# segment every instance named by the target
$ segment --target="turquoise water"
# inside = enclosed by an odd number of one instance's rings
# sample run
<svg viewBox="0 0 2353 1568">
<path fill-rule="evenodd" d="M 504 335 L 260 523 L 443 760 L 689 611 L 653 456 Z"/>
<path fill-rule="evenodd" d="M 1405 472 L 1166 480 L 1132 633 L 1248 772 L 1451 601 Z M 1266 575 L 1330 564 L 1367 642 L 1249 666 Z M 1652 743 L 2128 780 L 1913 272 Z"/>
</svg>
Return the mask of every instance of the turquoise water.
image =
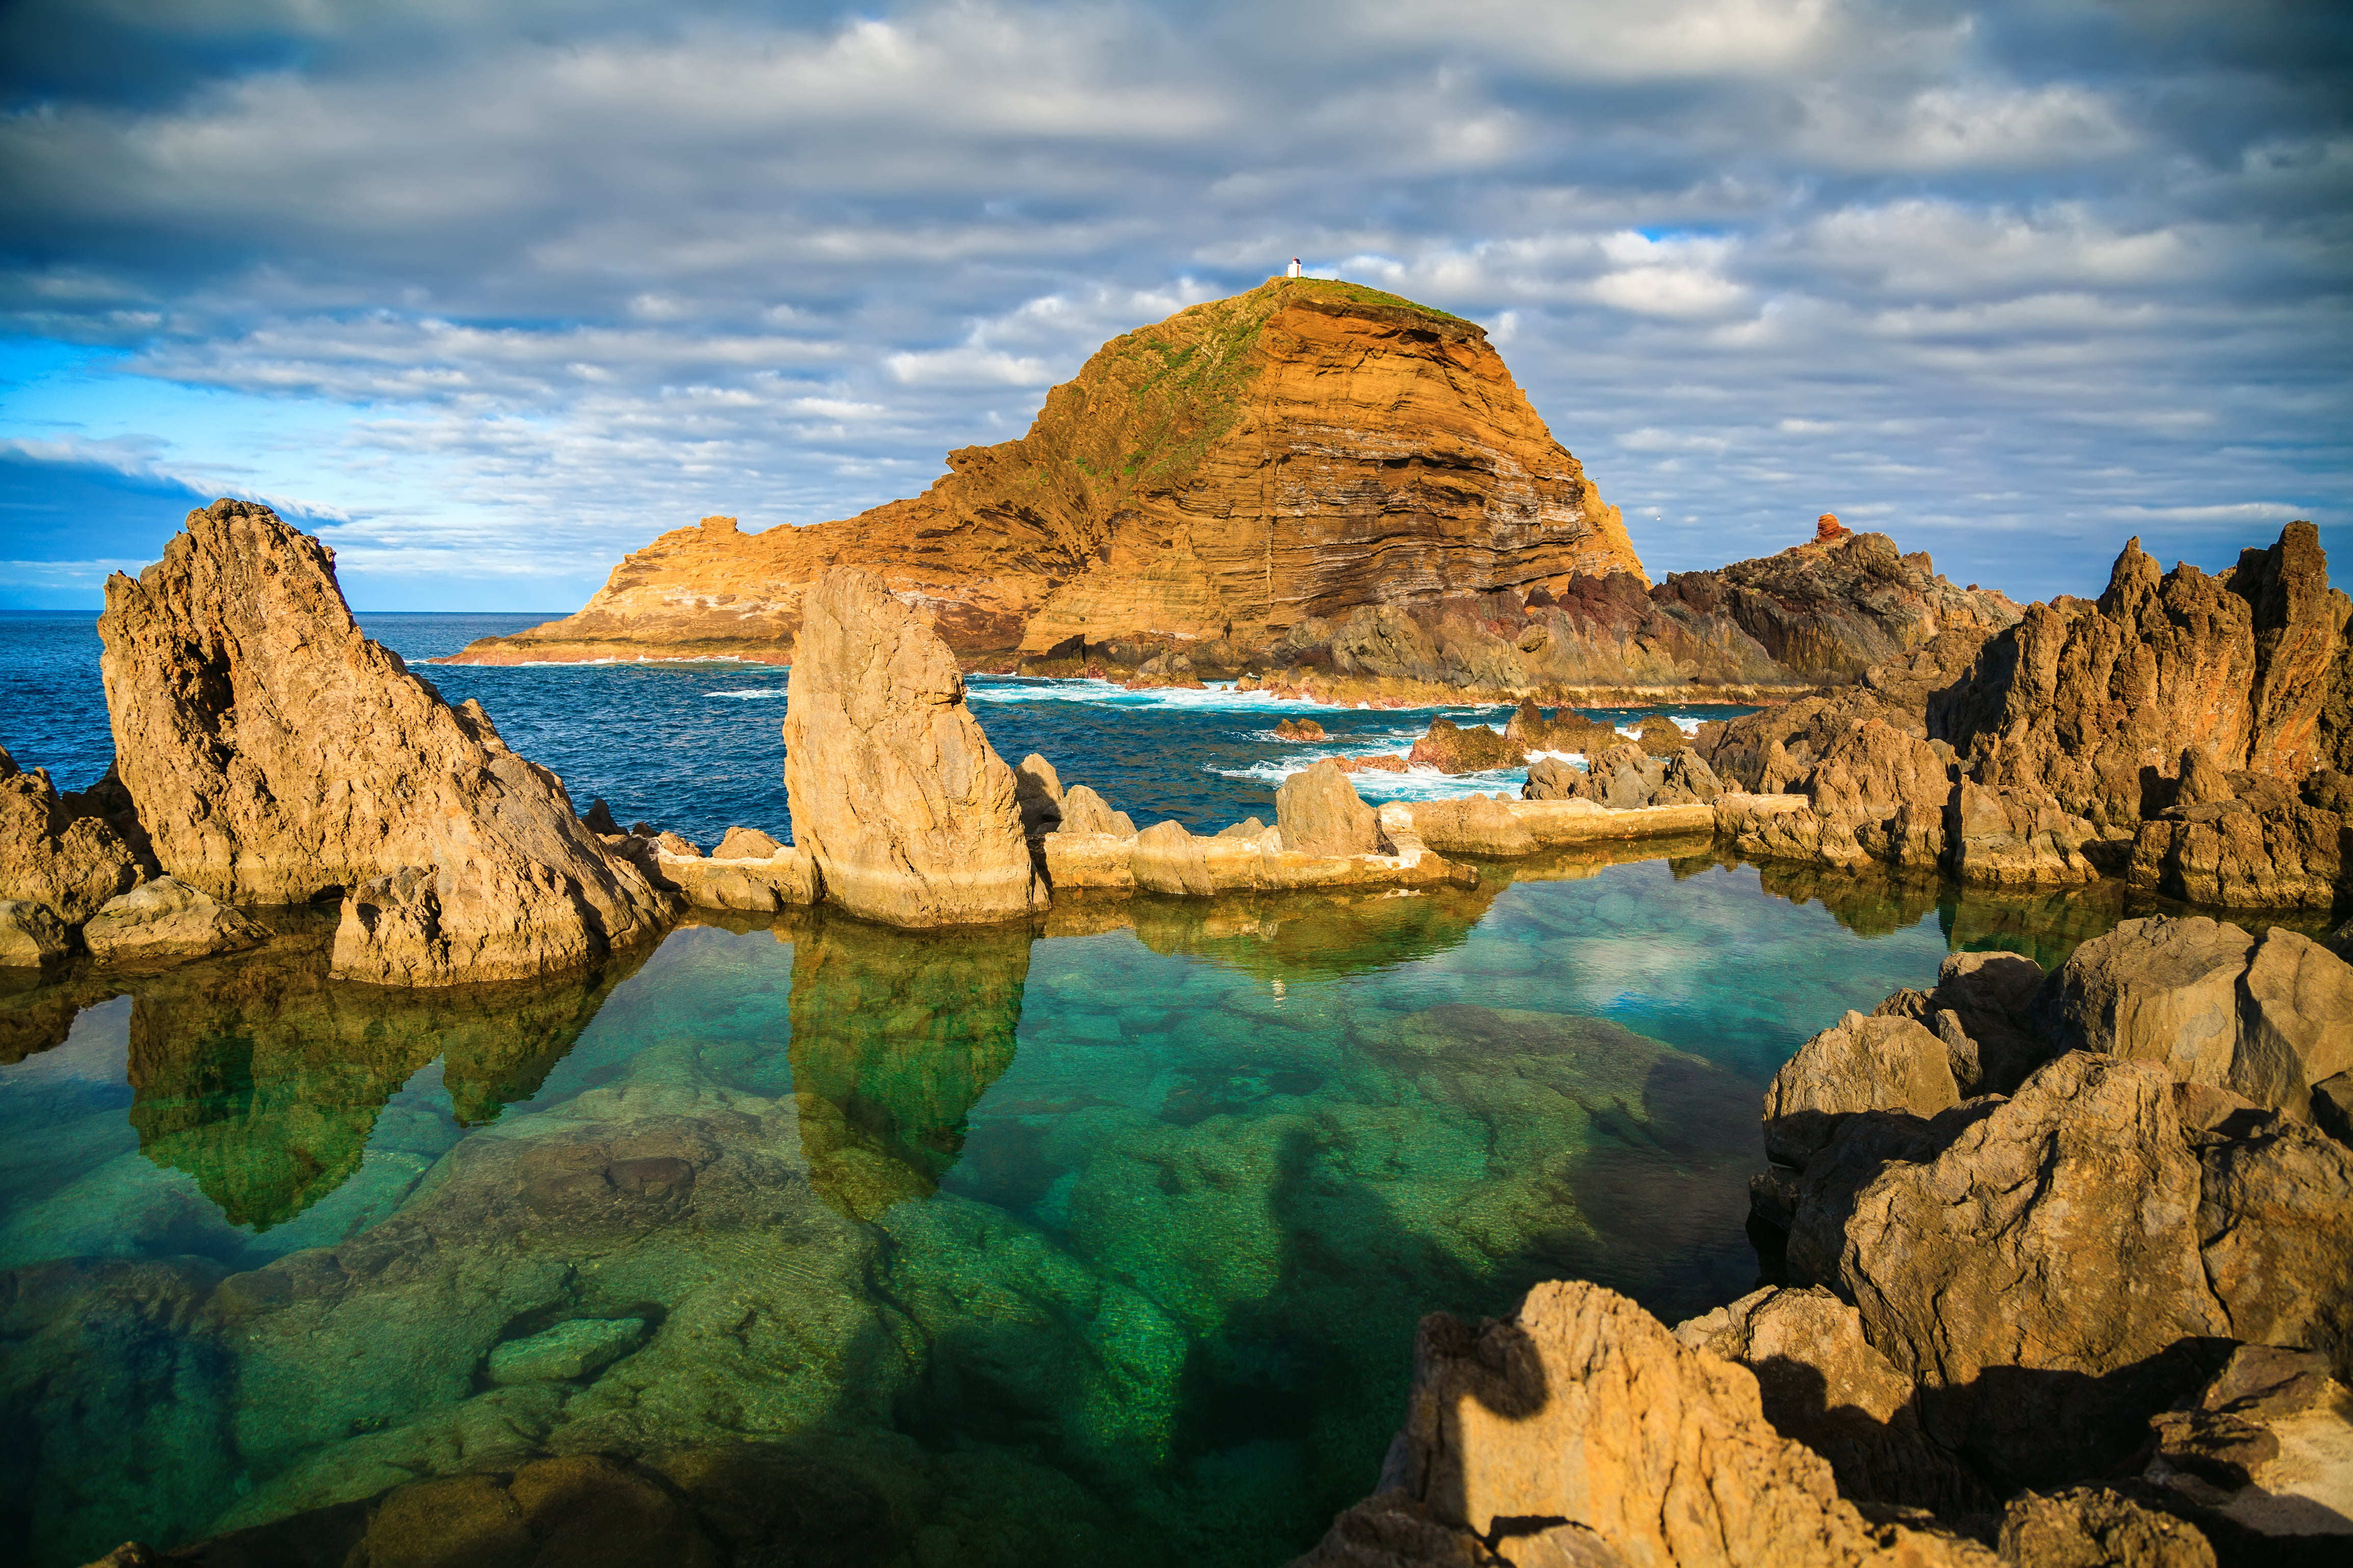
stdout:
<svg viewBox="0 0 2353 1568">
<path fill-rule="evenodd" d="M 1749 1289 L 1758 1268 L 1743 1227 L 1762 1083 L 1808 1033 L 1933 973 L 1953 944 L 2013 945 L 2051 962 L 2122 912 L 2106 894 L 1964 900 L 1947 887 L 1725 864 L 1698 844 L 1683 858 L 1566 858 L 1492 868 L 1480 890 L 1198 902 L 1064 900 L 1039 927 L 913 936 L 831 918 L 689 926 L 602 973 L 562 984 L 408 994 L 326 981 L 321 923 L 297 921 L 267 951 L 138 976 L 70 975 L 0 995 L 0 1557 L 70 1565 L 132 1534 L 164 1543 L 319 1512 L 420 1477 L 583 1452 L 657 1461 L 778 1442 L 876 1503 L 877 1530 L 911 1563 L 1280 1563 L 1370 1485 L 1403 1405 L 1414 1322 L 1428 1310 L 1503 1311 L 1535 1279 L 1577 1274 L 1625 1289 L 1671 1321 Z"/>
</svg>

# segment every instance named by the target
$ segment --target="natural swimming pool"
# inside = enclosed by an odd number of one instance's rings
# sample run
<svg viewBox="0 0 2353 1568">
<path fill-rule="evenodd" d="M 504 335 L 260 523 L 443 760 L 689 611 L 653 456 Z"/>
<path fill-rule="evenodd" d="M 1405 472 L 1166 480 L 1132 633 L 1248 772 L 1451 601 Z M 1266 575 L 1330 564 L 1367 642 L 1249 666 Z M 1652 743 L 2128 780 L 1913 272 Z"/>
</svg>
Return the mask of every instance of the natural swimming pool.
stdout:
<svg viewBox="0 0 2353 1568">
<path fill-rule="evenodd" d="M 534 1454 L 616 1454 L 681 1486 L 754 1447 L 807 1494 L 809 1562 L 1280 1563 L 1370 1486 L 1403 1405 L 1414 1324 L 1425 1312 L 1497 1313 L 1536 1279 L 1580 1275 L 1623 1289 L 1670 1321 L 1745 1292 L 1760 1267 L 1743 1229 L 1762 1084 L 1808 1034 L 1933 973 L 1950 948 L 2004 945 L 2051 963 L 2126 912 L 2116 886 L 2023 898 L 1723 859 L 1705 839 L 1485 867 L 1478 889 L 1181 901 L 1064 899 L 1037 925 L 911 935 L 828 916 L 691 924 L 594 973 L 541 984 L 402 993 L 327 980 L 322 916 L 289 911 L 269 949 L 153 972 L 16 976 L 0 994 L 0 1554 L 72 1565 L 132 1535 L 164 1543 L 334 1510 L 418 1477 L 508 1468 Z M 768 757 L 781 708 L 779 671 L 605 668 L 448 673 L 450 696 L 481 695 L 515 744 L 617 805 L 706 834 L 782 805 Z M 1246 704 L 1014 685 L 974 705 L 1002 751 L 1041 750 L 1123 804 L 1209 828 L 1243 814 L 1283 753 Z M 92 752 L 90 679 L 60 655 L 41 762 Z M 1323 712 L 1345 749 L 1428 716 Z"/>
</svg>

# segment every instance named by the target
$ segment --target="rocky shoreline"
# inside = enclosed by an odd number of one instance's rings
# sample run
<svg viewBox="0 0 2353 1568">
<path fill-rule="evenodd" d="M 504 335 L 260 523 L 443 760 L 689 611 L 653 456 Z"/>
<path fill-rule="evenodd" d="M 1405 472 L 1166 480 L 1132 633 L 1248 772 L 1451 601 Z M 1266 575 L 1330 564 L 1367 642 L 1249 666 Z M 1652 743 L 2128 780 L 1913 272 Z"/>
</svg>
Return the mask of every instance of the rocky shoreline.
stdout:
<svg viewBox="0 0 2353 1568">
<path fill-rule="evenodd" d="M 216 502 L 139 579 L 113 578 L 101 628 L 119 763 L 102 784 L 72 797 L 5 763 L 0 961 L 38 970 L 82 946 L 100 968 L 166 965 L 269 940 L 272 906 L 333 908 L 331 975 L 410 993 L 612 969 L 696 908 L 769 912 L 823 903 L 853 919 L 924 930 L 1084 919 L 1103 894 L 1467 892 L 1488 860 L 1635 840 L 1720 847 L 1810 875 L 1875 867 L 2014 890 L 2121 878 L 2147 894 L 2345 913 L 2353 643 L 2308 523 L 2221 579 L 2156 567 L 2129 545 L 2101 600 L 2032 606 L 2010 626 L 1949 629 L 1864 669 L 1835 692 L 1683 733 L 1654 724 L 1632 739 L 1528 701 L 1504 732 L 1434 723 L 1417 755 L 1464 772 L 1532 757 L 1523 795 L 1367 806 L 1336 761 L 1293 775 L 1275 813 L 1208 836 L 1134 822 L 1039 756 L 1008 766 L 973 720 L 950 645 L 873 574 L 834 568 L 806 595 L 783 736 L 796 844 L 738 827 L 712 853 L 646 823 L 628 831 L 507 747 L 479 704 L 453 706 L 352 623 L 325 549 L 256 505 Z M 1672 1331 L 1620 1296 L 1576 1281 L 1540 1286 L 1510 1321 L 1422 1325 L 1408 1417 L 1373 1498 L 1337 1521 L 1310 1564 L 2334 1562 L 2353 1522 L 2353 970 L 2336 943 L 2194 917 L 2127 921 L 2050 971 L 2017 955 L 1956 954 L 1931 992 L 1902 992 L 1809 1040 L 1767 1091 L 1752 1225 L 1778 1282 Z M 670 1176 L 629 1167 L 658 1219 Z"/>
</svg>

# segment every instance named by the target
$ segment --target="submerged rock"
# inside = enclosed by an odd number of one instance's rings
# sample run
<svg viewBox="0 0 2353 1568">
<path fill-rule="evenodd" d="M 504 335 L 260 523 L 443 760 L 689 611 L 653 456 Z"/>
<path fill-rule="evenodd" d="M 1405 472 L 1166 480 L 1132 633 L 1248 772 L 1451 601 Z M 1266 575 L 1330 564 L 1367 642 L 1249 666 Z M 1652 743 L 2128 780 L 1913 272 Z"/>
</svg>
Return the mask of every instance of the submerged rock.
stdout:
<svg viewBox="0 0 2353 1568">
<path fill-rule="evenodd" d="M 193 957 L 244 950 L 269 939 L 268 929 L 171 877 L 144 884 L 110 901 L 83 926 L 83 942 L 95 959 L 114 962 Z"/>
<path fill-rule="evenodd" d="M 792 668 L 785 724 L 786 777 L 796 837 L 814 858 L 825 898 L 855 914 L 892 924 L 920 927 L 1009 920 L 1045 907 L 1048 890 L 1033 870 L 1012 771 L 996 754 L 965 704 L 963 680 L 946 645 L 868 572 L 834 569 L 807 595 Z"/>
<path fill-rule="evenodd" d="M 577 1319 L 562 1323 L 525 1339 L 503 1342 L 492 1350 L 486 1361 L 487 1376 L 493 1384 L 575 1381 L 597 1372 L 636 1348 L 644 1338 L 647 1326 L 643 1319 L 626 1317 L 615 1319 Z"/>
<path fill-rule="evenodd" d="M 655 933 L 667 911 L 665 900 L 576 818 L 556 776 L 509 751 L 477 703 L 453 709 L 352 621 L 325 548 L 258 505 L 225 500 L 195 513 L 141 578 L 111 577 L 100 628 L 119 769 L 164 873 L 225 903 L 302 903 L 340 893 L 346 900 L 334 958 L 340 973 L 385 984 L 428 984 L 532 976 L 575 965 Z"/>
</svg>

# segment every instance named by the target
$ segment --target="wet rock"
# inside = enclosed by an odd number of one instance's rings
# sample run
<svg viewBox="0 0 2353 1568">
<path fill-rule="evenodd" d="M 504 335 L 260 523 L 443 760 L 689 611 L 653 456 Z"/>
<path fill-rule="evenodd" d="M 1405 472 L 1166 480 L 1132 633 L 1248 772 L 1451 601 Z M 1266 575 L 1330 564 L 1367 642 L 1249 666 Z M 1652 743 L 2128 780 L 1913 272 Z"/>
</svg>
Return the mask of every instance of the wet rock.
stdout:
<svg viewBox="0 0 2353 1568">
<path fill-rule="evenodd" d="M 69 952 L 68 930 L 48 907 L 27 900 L 0 900 L 0 967 L 36 967 L 62 958 Z"/>
<path fill-rule="evenodd" d="M 245 950 L 269 939 L 268 929 L 168 876 L 142 885 L 110 901 L 83 926 L 83 942 L 94 957 L 106 962 L 128 962 L 168 958 L 185 958 Z"/>
<path fill-rule="evenodd" d="M 1521 744 L 1483 725 L 1461 726 L 1442 717 L 1433 719 L 1426 733 L 1416 741 L 1407 758 L 1411 765 L 1433 767 L 1450 775 L 1520 766 L 1525 753 Z"/>
<path fill-rule="evenodd" d="M 1999 1539 L 2000 1559 L 2019 1568 L 2213 1568 L 2217 1557 L 2205 1537 L 2187 1522 L 2140 1505 L 2113 1489 L 2084 1486 L 2044 1496 L 2029 1489 L 2011 1500 L 2003 1512 Z"/>
<path fill-rule="evenodd" d="M 334 960 L 343 974 L 381 983 L 427 984 L 523 977 L 575 965 L 654 933 L 667 915 L 667 901 L 575 817 L 558 779 L 507 749 L 477 703 L 454 708 L 353 623 L 324 548 L 258 505 L 226 500 L 195 513 L 139 579 L 111 577 L 100 626 L 119 769 L 164 873 L 225 903 L 300 903 L 407 876 L 400 887 L 347 900 Z"/>
<path fill-rule="evenodd" d="M 644 1337 L 647 1324 L 639 1318 L 577 1319 L 561 1323 L 526 1339 L 507 1342 L 491 1351 L 486 1369 L 491 1382 L 501 1385 L 536 1382 L 568 1382 L 588 1377 L 638 1347 Z"/>
<path fill-rule="evenodd" d="M 2184 1347 L 2231 1331 L 2198 1246 L 2201 1173 L 2184 1135 L 2169 1076 L 2158 1065 L 2076 1051 L 2042 1067 L 2007 1100 L 1976 1100 L 1927 1121 L 1887 1114 L 1853 1116 L 1807 1167 L 1788 1249 L 1792 1279 L 1831 1285 L 1861 1310 L 1872 1343 L 1920 1385 L 1923 1425 L 1946 1447 L 1979 1455 L 1982 1466 L 2015 1485 L 2093 1474 L 2135 1449 L 2147 1415 L 2196 1378 Z"/>
<path fill-rule="evenodd" d="M 965 704 L 963 681 L 946 645 L 868 572 L 837 568 L 805 596 L 784 725 L 786 783 L 796 836 L 816 862 L 825 898 L 864 918 L 903 926 L 932 926 L 1009 920 L 1046 906 L 1048 890 L 1032 868 L 1012 771 L 996 754 Z"/>
<path fill-rule="evenodd" d="M 42 905 L 66 927 L 77 926 L 111 899 L 135 887 L 143 876 L 137 854 L 116 827 L 102 816 L 74 812 L 59 796 L 45 770 L 21 771 L 5 750 L 0 750 L 0 899 Z"/>
<path fill-rule="evenodd" d="M 1837 1025 L 1812 1037 L 1776 1074 L 1764 1100 L 1765 1146 L 1770 1161 L 1800 1169 L 1831 1141 L 1845 1117 L 1864 1110 L 1899 1110 L 1925 1119 L 1960 1102 L 1945 1043 L 1915 1021 L 1899 1016 L 1868 1016 L 1850 1010 Z"/>
<path fill-rule="evenodd" d="M 1829 1463 L 1779 1435 L 1765 1418 L 1753 1375 L 1710 1354 L 1688 1349 L 1626 1298 L 1583 1281 L 1537 1285 L 1511 1319 L 1471 1325 L 1440 1313 L 1424 1320 L 1415 1342 L 1416 1370 L 1406 1420 L 1384 1466 L 1377 1505 L 1448 1531 L 1496 1541 L 1499 1555 L 1544 1531 L 1570 1525 L 1626 1562 L 1654 1564 L 1945 1563 L 1990 1563 L 1982 1549 L 1894 1525 L 1874 1528 L 1840 1495 Z M 1345 1514 L 1307 1563 L 1379 1563 L 1381 1520 Z M 1393 1521 L 1394 1540 L 1419 1535 Z M 1441 1552 L 1455 1551 L 1451 1536 L 1437 1537 Z M 1511 1562 L 1546 1562 L 1532 1552 Z"/>
<path fill-rule="evenodd" d="M 1947 1512 L 1975 1512 L 1989 1508 L 1992 1500 L 1958 1460 L 1926 1436 L 1919 1426 L 1912 1384 L 1867 1342 L 1859 1313 L 1824 1289 L 1791 1289 L 1768 1287 L 1674 1329 L 1679 1342 L 1746 1366 L 1757 1375 L 1763 1412 L 1781 1436 L 1804 1444 L 1831 1462 L 1841 1496 L 1851 1501 L 1892 1504 Z"/>
<path fill-rule="evenodd" d="M 1291 720 L 1287 718 L 1279 721 L 1274 731 L 1280 738 L 1302 741 L 1321 741 L 1326 739 L 1326 732 L 1321 723 L 1312 719 Z"/>
<path fill-rule="evenodd" d="M 1345 774 L 1326 761 L 1288 776 L 1276 792 L 1277 817 L 1284 847 L 1304 854 L 1324 856 L 1386 854 L 1388 847 L 1375 810 L 1362 801 Z"/>
<path fill-rule="evenodd" d="M 730 827 L 712 854 L 713 859 L 769 859 L 786 847 L 765 831 L 738 826 Z"/>
</svg>

